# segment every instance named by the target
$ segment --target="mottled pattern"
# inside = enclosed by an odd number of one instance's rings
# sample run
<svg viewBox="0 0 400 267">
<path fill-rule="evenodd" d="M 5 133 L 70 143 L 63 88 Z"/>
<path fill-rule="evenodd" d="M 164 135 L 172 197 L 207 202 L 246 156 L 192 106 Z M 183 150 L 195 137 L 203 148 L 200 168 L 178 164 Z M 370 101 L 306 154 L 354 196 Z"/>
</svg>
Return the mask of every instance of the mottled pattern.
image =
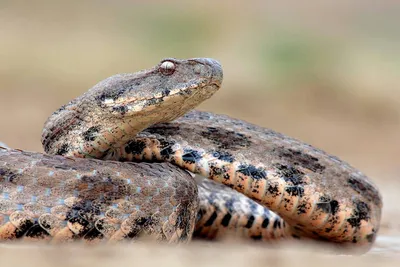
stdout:
<svg viewBox="0 0 400 267">
<path fill-rule="evenodd" d="M 382 202 L 381 197 L 375 185 L 364 175 L 343 161 L 309 145 L 271 130 L 262 128 L 230 117 L 206 112 L 192 111 L 173 122 L 155 125 L 140 133 L 136 140 L 130 140 L 128 144 L 133 147 L 135 143 L 146 143 L 146 149 L 129 153 L 122 149 L 122 155 L 112 154 L 115 159 L 121 158 L 127 160 L 167 161 L 226 185 L 240 192 L 276 213 L 290 226 L 294 237 L 302 236 L 344 244 L 357 244 L 369 247 L 375 239 L 380 224 Z M 219 131 L 236 133 L 231 136 L 215 134 Z M 211 129 L 212 134 L 206 136 L 204 132 Z M 229 146 L 221 147 L 222 142 L 229 143 Z M 225 139 L 232 137 L 231 143 Z M 219 138 L 224 139 L 220 143 Z"/>
<path fill-rule="evenodd" d="M 16 150 L 0 149 L 0 240 L 42 240 L 50 242 L 61 242 L 79 240 L 86 242 L 114 242 L 122 240 L 134 240 L 145 237 L 170 242 L 187 241 L 191 239 L 198 208 L 197 187 L 190 175 L 184 171 L 179 170 L 167 163 L 146 164 L 148 163 L 125 163 L 85 159 L 70 159 L 59 156 L 53 156 Z"/>
<path fill-rule="evenodd" d="M 172 198 L 159 203 L 175 203 L 169 217 L 176 235 L 188 240 L 194 221 L 189 220 L 198 211 L 194 236 L 212 239 L 225 237 L 229 235 L 247 236 L 254 240 L 270 240 L 296 238 L 311 238 L 348 247 L 357 247 L 364 251 L 369 249 L 374 241 L 379 228 L 382 204 L 381 197 L 375 185 L 364 175 L 341 160 L 311 146 L 276 132 L 225 116 L 191 110 L 218 90 L 222 82 L 222 69 L 218 62 L 211 59 L 192 59 L 186 60 L 166 59 L 152 69 L 132 74 L 116 75 L 101 82 L 84 94 L 56 111 L 47 121 L 43 130 L 42 141 L 46 153 L 78 158 L 96 158 L 104 160 L 139 161 L 149 173 L 158 168 L 155 162 L 165 161 L 174 164 L 177 168 L 166 167 L 165 172 L 171 171 L 169 178 L 182 173 L 177 166 L 215 181 L 203 181 L 199 183 L 200 206 L 197 211 L 194 199 L 186 200 L 186 196 L 196 198 L 194 191 L 187 186 L 182 196 L 178 187 L 172 186 L 169 193 Z M 85 202 L 92 199 L 99 200 L 104 192 L 87 191 L 88 184 L 98 179 L 118 179 L 113 176 L 128 163 L 91 161 L 113 173 L 94 175 L 84 179 L 85 186 L 75 185 L 71 197 L 79 198 L 78 202 L 68 206 L 64 221 L 72 225 L 69 229 L 80 237 L 92 215 L 100 216 L 104 211 Z M 156 183 L 158 178 L 149 179 L 144 172 L 142 178 L 135 179 L 141 190 L 159 191 L 161 186 Z M 19 199 L 10 199 L 6 193 L 3 197 L 12 207 L 7 210 L 13 213 L 27 209 Z M 68 175 L 50 164 L 44 166 L 54 175 L 60 175 L 61 180 L 76 180 L 77 173 Z M 148 203 L 150 207 L 137 203 L 141 207 L 136 212 L 147 213 L 157 207 L 157 203 Z M 4 169 L 1 176 L 10 184 L 16 179 L 6 180 L 14 175 L 15 170 Z M 143 221 L 137 221 L 137 216 L 127 224 L 133 229 L 142 229 Z M 19 229 L 26 228 L 20 219 L 10 219 L 11 225 Z M 21 173 L 32 176 L 36 169 L 17 166 Z M 103 205 L 113 205 L 115 200 L 129 196 L 114 190 L 114 200 Z M 17 194 L 21 190 L 16 183 L 9 193 Z M 10 162 L 8 153 L 0 163 L 6 165 Z M 155 233 L 160 233 L 162 228 L 156 219 Z M 79 210 L 80 218 L 74 218 L 75 210 Z M 161 170 L 152 177 L 165 175 Z M 47 175 L 43 180 L 49 184 L 51 180 Z M 142 187 L 149 180 L 155 182 Z M 85 159 L 79 159 L 80 164 L 85 164 Z M 26 193 L 29 199 L 36 195 Z M 90 170 L 97 173 L 97 167 Z M 60 186 L 56 179 L 55 186 Z"/>
<path fill-rule="evenodd" d="M 194 235 L 197 238 L 215 239 L 215 240 L 227 238 L 250 238 L 257 241 L 266 241 L 270 242 L 284 238 L 291 238 L 295 235 L 293 229 L 281 218 L 276 214 L 265 207 L 246 197 L 242 194 L 230 188 L 210 180 L 200 180 L 198 183 L 200 199 L 200 207 Z"/>
</svg>

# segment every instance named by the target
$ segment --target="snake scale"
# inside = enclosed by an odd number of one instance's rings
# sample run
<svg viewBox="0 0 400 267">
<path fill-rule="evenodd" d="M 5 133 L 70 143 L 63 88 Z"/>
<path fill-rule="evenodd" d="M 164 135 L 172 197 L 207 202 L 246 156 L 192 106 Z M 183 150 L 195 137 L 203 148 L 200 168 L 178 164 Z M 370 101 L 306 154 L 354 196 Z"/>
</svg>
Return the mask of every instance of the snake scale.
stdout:
<svg viewBox="0 0 400 267">
<path fill-rule="evenodd" d="M 339 159 L 309 145 L 271 130 L 223 115 L 192 110 L 199 104 L 213 95 L 221 86 L 223 75 L 222 66 L 214 59 L 200 58 L 182 60 L 167 58 L 152 68 L 131 74 L 118 74 L 102 81 L 52 114 L 45 123 L 42 135 L 42 143 L 46 154 L 6 148 L 0 148 L 0 241 L 11 240 L 61 242 L 76 240 L 92 243 L 134 240 L 147 236 L 170 242 L 190 241 L 193 237 L 213 239 L 231 234 L 256 240 L 314 239 L 331 243 L 347 248 L 359 248 L 366 252 L 374 242 L 380 225 L 382 203 L 381 196 L 376 186 L 362 173 Z M 210 179 L 193 180 L 193 173 Z"/>
</svg>

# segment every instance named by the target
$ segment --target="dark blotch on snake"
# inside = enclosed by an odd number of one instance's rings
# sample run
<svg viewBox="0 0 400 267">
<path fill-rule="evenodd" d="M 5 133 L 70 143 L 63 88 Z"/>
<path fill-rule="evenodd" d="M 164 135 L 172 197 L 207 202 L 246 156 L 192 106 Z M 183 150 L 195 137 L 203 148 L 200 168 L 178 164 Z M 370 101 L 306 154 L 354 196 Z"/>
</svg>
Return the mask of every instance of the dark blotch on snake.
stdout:
<svg viewBox="0 0 400 267">
<path fill-rule="evenodd" d="M 214 177 L 217 177 L 223 174 L 224 174 L 224 172 L 222 168 L 217 167 L 214 165 L 210 165 L 209 167 L 210 171 L 210 175 Z M 211 163 L 210 161 L 209 163 Z M 228 177 L 227 179 L 229 179 Z"/>
<path fill-rule="evenodd" d="M 279 163 L 272 165 L 277 169 L 276 171 L 279 175 L 283 177 L 285 181 L 292 184 L 296 186 L 298 185 L 302 185 L 303 183 L 303 179 L 304 173 L 299 170 L 293 166 L 281 164 Z"/>
<path fill-rule="evenodd" d="M 86 131 L 82 134 L 85 141 L 94 141 L 96 137 L 97 137 L 100 130 L 100 126 L 95 126 L 91 127 Z"/>
<path fill-rule="evenodd" d="M 128 111 L 128 107 L 126 106 L 120 105 L 122 106 L 115 106 L 111 109 L 113 109 L 113 111 L 120 113 L 122 115 L 123 115 Z"/>
<path fill-rule="evenodd" d="M 143 132 L 152 134 L 156 134 L 162 136 L 172 136 L 179 135 L 183 134 L 184 129 L 178 126 L 175 126 L 171 123 L 159 123 L 161 124 L 156 124 L 151 126 L 143 131 Z"/>
<path fill-rule="evenodd" d="M 360 201 L 354 203 L 356 207 L 353 212 L 351 216 L 352 217 L 346 220 L 352 225 L 350 226 L 359 228 L 361 225 L 361 220 L 369 220 L 370 216 L 369 217 L 370 209 L 369 205 L 364 202 Z"/>
<path fill-rule="evenodd" d="M 15 233 L 15 237 L 18 238 L 19 238 L 23 237 L 26 233 L 34 224 L 32 221 L 27 219 L 22 219 L 24 220 L 20 223 L 19 224 L 17 229 Z"/>
<path fill-rule="evenodd" d="M 232 163 L 236 160 L 235 159 L 231 153 L 223 151 L 213 151 L 215 152 L 211 152 L 211 153 L 216 159 L 230 163 Z"/>
<path fill-rule="evenodd" d="M 273 230 L 274 229 L 280 228 L 279 229 L 281 228 L 281 224 L 280 219 L 276 219 L 274 222 L 273 226 Z"/>
<path fill-rule="evenodd" d="M 350 177 L 347 181 L 350 187 L 358 193 L 364 195 L 369 201 L 374 202 L 375 205 L 381 205 L 381 201 L 380 198 L 375 197 L 380 194 L 379 193 L 373 186 L 366 182 L 356 178 L 357 177 Z"/>
<path fill-rule="evenodd" d="M 232 217 L 233 216 L 229 213 L 227 213 L 223 218 L 221 222 L 221 225 L 225 227 L 226 227 L 228 226 L 230 221 Z"/>
<path fill-rule="evenodd" d="M 280 192 L 277 185 L 271 185 L 273 184 L 269 185 L 267 190 L 268 192 L 269 193 L 274 196 L 278 196 L 280 193 Z"/>
<path fill-rule="evenodd" d="M 335 215 L 339 208 L 339 204 L 338 201 L 334 200 L 330 200 L 330 198 L 328 197 L 320 197 L 319 201 L 321 202 L 317 203 L 317 209 L 321 209 L 324 213 Z"/>
<path fill-rule="evenodd" d="M 28 230 L 25 235 L 27 237 L 28 237 L 36 239 L 43 239 L 47 237 L 48 236 L 50 236 L 48 232 L 40 226 L 38 222 L 35 222 Z"/>
<path fill-rule="evenodd" d="M 214 144 L 215 144 L 218 149 L 223 150 L 228 150 L 235 151 L 239 149 L 249 147 L 251 144 L 250 138 L 244 135 L 245 134 L 238 133 L 234 131 L 221 128 L 211 127 L 207 127 L 207 131 L 202 131 L 201 136 L 209 140 Z"/>
<path fill-rule="evenodd" d="M 307 210 L 306 207 L 307 204 L 305 203 L 301 203 L 303 204 L 298 205 L 297 209 L 297 213 L 299 214 L 303 214 L 306 213 Z"/>
<path fill-rule="evenodd" d="M 157 140 L 159 140 L 160 144 L 159 151 L 160 149 L 160 155 L 165 159 L 174 154 L 174 152 L 172 148 L 175 143 L 171 141 L 167 141 L 164 139 L 161 138 Z"/>
<path fill-rule="evenodd" d="M 106 99 L 111 99 L 115 100 L 119 98 L 118 97 L 125 93 L 125 92 L 127 88 L 124 87 L 124 84 L 116 85 L 117 86 L 119 86 L 119 88 L 115 88 L 115 87 L 111 89 L 110 88 L 106 88 L 109 90 L 105 90 L 100 96 L 96 97 L 97 100 L 101 106 L 103 105 Z"/>
<path fill-rule="evenodd" d="M 291 196 L 296 196 L 303 197 L 304 195 L 304 188 L 300 186 L 289 186 L 285 188 L 285 191 Z"/>
<path fill-rule="evenodd" d="M 252 215 L 248 217 L 248 220 L 246 226 L 245 224 L 245 228 L 250 228 L 252 227 L 255 220 L 255 217 Z"/>
<path fill-rule="evenodd" d="M 217 215 L 218 217 L 217 212 L 214 211 L 210 217 L 206 222 L 206 223 L 203 225 L 207 227 L 212 225 L 217 217 Z"/>
<path fill-rule="evenodd" d="M 166 89 L 163 91 L 162 92 L 162 97 L 169 96 L 170 92 L 170 90 Z"/>
<path fill-rule="evenodd" d="M 239 172 L 247 176 L 257 180 L 266 178 L 267 175 L 265 170 L 261 168 L 258 168 L 253 165 L 249 164 L 249 165 L 242 164 L 238 166 L 237 172 Z"/>
<path fill-rule="evenodd" d="M 0 168 L 0 177 L 2 177 L 8 182 L 13 182 L 13 181 L 17 176 L 18 175 L 13 172 L 5 168 Z"/>
<path fill-rule="evenodd" d="M 147 145 L 144 141 L 140 140 L 129 140 L 125 147 L 125 151 L 127 154 L 140 155 L 144 152 L 143 151 L 147 146 Z"/>
<path fill-rule="evenodd" d="M 69 152 L 70 148 L 69 144 L 65 143 L 57 150 L 56 154 L 59 155 L 64 155 Z"/>
<path fill-rule="evenodd" d="M 283 147 L 278 147 L 276 151 L 279 157 L 285 159 L 293 165 L 299 165 L 310 170 L 314 172 L 321 173 L 325 170 L 326 167 L 322 165 L 318 162 L 320 160 L 319 159 L 315 157 L 297 150 L 291 149 L 287 149 Z"/>
<path fill-rule="evenodd" d="M 127 233 L 126 234 L 127 238 L 135 238 L 142 230 L 147 228 L 149 225 L 150 220 L 151 222 L 151 218 L 145 217 L 139 217 L 135 219 L 129 232 Z"/>
<path fill-rule="evenodd" d="M 87 232 L 84 236 L 84 239 L 91 240 L 99 239 L 103 239 L 104 237 L 104 235 L 96 228 L 100 228 L 100 230 L 103 230 L 103 228 L 101 224 L 97 224 L 96 227 L 94 227 Z"/>
<path fill-rule="evenodd" d="M 262 228 L 267 228 L 269 224 L 269 219 L 267 216 L 263 221 L 261 225 Z"/>
<path fill-rule="evenodd" d="M 182 157 L 182 160 L 188 163 L 193 164 L 199 161 L 202 157 L 198 151 L 190 149 L 184 149 Z"/>
<path fill-rule="evenodd" d="M 251 236 L 251 240 L 252 239 L 256 241 L 260 241 L 262 239 L 262 235 L 261 234 L 259 235 Z"/>
</svg>

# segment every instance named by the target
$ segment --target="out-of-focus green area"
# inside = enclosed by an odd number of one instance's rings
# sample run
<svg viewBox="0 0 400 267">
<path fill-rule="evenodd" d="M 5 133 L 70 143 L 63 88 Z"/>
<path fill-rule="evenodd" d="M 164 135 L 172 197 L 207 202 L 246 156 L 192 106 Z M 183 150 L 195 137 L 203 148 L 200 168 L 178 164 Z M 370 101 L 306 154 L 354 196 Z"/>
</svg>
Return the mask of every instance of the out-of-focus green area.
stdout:
<svg viewBox="0 0 400 267">
<path fill-rule="evenodd" d="M 0 140 L 14 147 L 42 151 L 40 143 L 41 128 L 46 118 L 57 108 L 85 91 L 99 81 L 115 73 L 132 72 L 153 66 L 164 57 L 210 57 L 218 59 L 224 67 L 224 84 L 220 92 L 199 108 L 224 113 L 280 131 L 313 144 L 352 163 L 375 178 L 384 181 L 399 171 L 400 89 L 399 69 L 400 65 L 400 37 L 399 24 L 400 5 L 398 1 L 252 1 L 130 1 L 125 0 L 71 1 L 4 1 L 0 2 L 0 119 L 1 123 Z"/>
</svg>

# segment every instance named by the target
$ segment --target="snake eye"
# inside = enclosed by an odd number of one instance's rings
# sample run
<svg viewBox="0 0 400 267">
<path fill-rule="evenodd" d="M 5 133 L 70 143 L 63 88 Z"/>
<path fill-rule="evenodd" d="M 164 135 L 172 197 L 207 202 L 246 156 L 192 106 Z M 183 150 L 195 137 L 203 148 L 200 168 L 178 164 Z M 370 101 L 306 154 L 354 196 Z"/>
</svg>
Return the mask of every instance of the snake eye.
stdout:
<svg viewBox="0 0 400 267">
<path fill-rule="evenodd" d="M 175 67 L 176 67 L 174 63 L 170 61 L 167 61 L 163 62 L 159 68 L 160 72 L 165 75 L 170 75 L 174 73 L 175 69 Z"/>
</svg>

